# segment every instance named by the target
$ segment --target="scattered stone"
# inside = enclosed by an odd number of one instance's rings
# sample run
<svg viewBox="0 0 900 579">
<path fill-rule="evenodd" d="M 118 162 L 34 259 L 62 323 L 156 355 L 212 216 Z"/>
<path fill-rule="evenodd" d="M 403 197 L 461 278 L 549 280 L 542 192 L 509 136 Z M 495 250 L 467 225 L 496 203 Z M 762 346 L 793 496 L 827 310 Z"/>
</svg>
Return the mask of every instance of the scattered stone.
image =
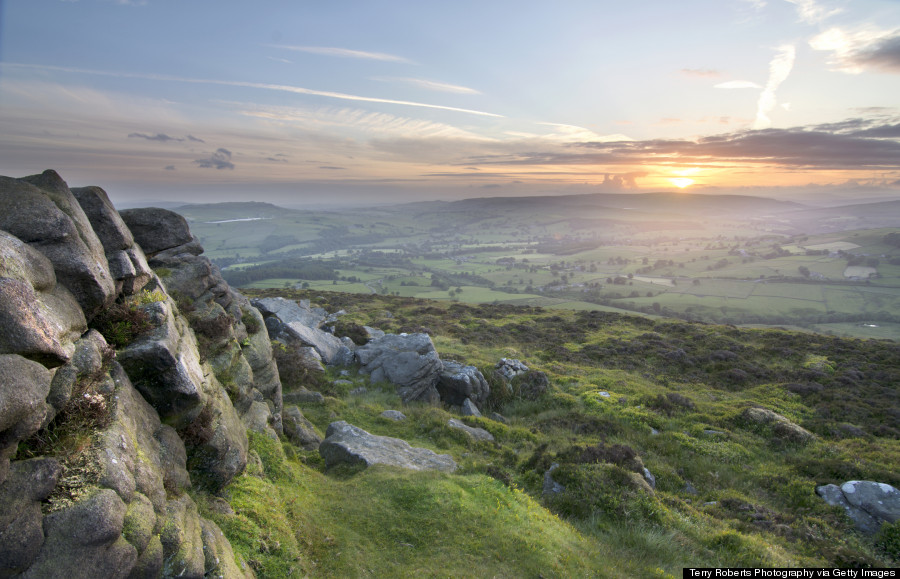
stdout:
<svg viewBox="0 0 900 579">
<path fill-rule="evenodd" d="M 450 419 L 447 424 L 449 427 L 461 430 L 469 435 L 477 441 L 483 441 L 492 442 L 496 439 L 488 431 L 482 428 L 471 427 L 455 419 Z"/>
<path fill-rule="evenodd" d="M 768 409 L 755 407 L 745 409 L 740 416 L 746 423 L 761 425 L 770 425 L 773 433 L 775 437 L 785 441 L 802 444 L 810 442 L 816 437 L 813 434 L 800 426 L 790 421 L 785 417 Z"/>
<path fill-rule="evenodd" d="M 412 447 L 405 441 L 395 438 L 373 435 L 344 421 L 330 423 L 326 433 L 326 437 L 318 449 L 328 467 L 340 464 L 363 464 L 367 467 L 376 464 L 385 464 L 413 470 L 437 470 L 447 472 L 455 472 L 457 465 L 450 455 L 439 455 L 428 449 Z"/>
<path fill-rule="evenodd" d="M 699 494 L 698 490 L 694 486 L 690 481 L 685 481 L 685 484 L 682 490 L 682 492 L 695 496 Z"/>
<path fill-rule="evenodd" d="M 544 473 L 542 493 L 543 496 L 550 496 L 559 494 L 565 491 L 565 487 L 559 483 L 557 483 L 552 477 L 552 473 L 561 466 L 557 463 L 553 463 L 548 470 Z"/>
<path fill-rule="evenodd" d="M 503 424 L 509 424 L 509 420 L 507 418 L 496 412 L 492 412 L 489 416 L 489 418 L 495 421 L 499 422 Z"/>
<path fill-rule="evenodd" d="M 495 367 L 495 370 L 504 378 L 508 381 L 518 375 L 523 374 L 529 370 L 528 366 L 527 366 L 518 359 L 512 359 L 502 358 Z"/>
<path fill-rule="evenodd" d="M 474 416 L 478 417 L 482 416 L 477 406 L 473 403 L 471 399 L 466 398 L 462 404 L 460 413 L 464 416 Z"/>
<path fill-rule="evenodd" d="M 656 479 L 654 475 L 645 466 L 643 469 L 643 477 L 653 490 L 656 488 Z"/>
<path fill-rule="evenodd" d="M 300 409 L 296 406 L 287 406 L 283 412 L 284 431 L 289 440 L 298 446 L 306 450 L 314 450 L 318 448 L 322 440 L 312 424 L 303 415 Z"/>
<path fill-rule="evenodd" d="M 352 396 L 360 396 L 368 393 L 368 389 L 364 386 L 360 386 L 351 390 L 350 390 L 349 394 Z"/>
<path fill-rule="evenodd" d="M 399 421 L 406 420 L 406 416 L 401 412 L 397 410 L 385 410 L 379 415 L 390 420 Z"/>
</svg>

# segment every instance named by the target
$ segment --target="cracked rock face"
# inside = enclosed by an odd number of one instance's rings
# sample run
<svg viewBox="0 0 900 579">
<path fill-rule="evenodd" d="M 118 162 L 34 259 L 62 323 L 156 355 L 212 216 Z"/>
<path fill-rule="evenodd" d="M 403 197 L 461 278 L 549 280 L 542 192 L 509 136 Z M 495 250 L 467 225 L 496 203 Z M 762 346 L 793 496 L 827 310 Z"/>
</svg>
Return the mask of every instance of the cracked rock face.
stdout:
<svg viewBox="0 0 900 579">
<path fill-rule="evenodd" d="M 439 358 L 430 337 L 423 333 L 403 335 L 389 334 L 369 342 L 356 350 L 356 355 L 361 365 L 361 370 L 369 374 L 372 382 L 387 381 L 397 385 L 397 390 L 404 402 L 420 401 L 436 404 L 441 399 L 436 386 L 444 365 Z"/>
</svg>

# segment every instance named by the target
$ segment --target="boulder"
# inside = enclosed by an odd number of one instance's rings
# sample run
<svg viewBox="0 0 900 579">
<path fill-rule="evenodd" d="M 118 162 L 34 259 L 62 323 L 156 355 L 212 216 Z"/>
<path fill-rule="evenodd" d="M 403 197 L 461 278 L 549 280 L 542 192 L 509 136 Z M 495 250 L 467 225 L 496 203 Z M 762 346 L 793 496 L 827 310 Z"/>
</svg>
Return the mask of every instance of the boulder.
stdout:
<svg viewBox="0 0 900 579">
<path fill-rule="evenodd" d="M 68 290 L 57 285 L 53 265 L 43 254 L 10 234 L 0 231 L 0 310 L 0 354 L 19 354 L 52 368 L 66 363 L 74 352 L 74 342 L 86 330 L 86 321 L 80 305 Z"/>
<path fill-rule="evenodd" d="M 355 350 L 363 372 L 370 374 L 372 382 L 388 381 L 398 386 L 398 393 L 404 402 L 421 401 L 434 404 L 439 401 L 440 396 L 435 386 L 438 380 L 443 367 L 430 337 L 426 334 L 389 334 L 373 340 Z"/>
<path fill-rule="evenodd" d="M 462 406 L 468 398 L 475 406 L 480 407 L 487 401 L 490 395 L 490 386 L 480 371 L 473 366 L 469 366 L 453 361 L 448 360 L 442 361 L 443 369 L 439 377 L 436 387 L 443 402 L 455 406 Z"/>
<path fill-rule="evenodd" d="M 815 437 L 811 432 L 792 422 L 785 417 L 771 410 L 757 407 L 752 407 L 744 410 L 741 415 L 742 420 L 746 423 L 758 425 L 767 425 L 771 427 L 772 433 L 776 438 L 784 441 L 803 444 L 812 441 Z"/>
<path fill-rule="evenodd" d="M 509 381 L 516 376 L 526 372 L 530 369 L 518 359 L 511 359 L 503 358 L 495 365 L 495 371 L 505 380 Z"/>
<path fill-rule="evenodd" d="M 160 533 L 160 538 L 165 556 L 163 564 L 163 577 L 183 577 L 202 578 L 204 575 L 206 560 L 203 550 L 203 544 L 201 520 L 196 506 L 189 495 L 185 494 L 180 497 L 168 501 Z"/>
<path fill-rule="evenodd" d="M 842 507 L 859 531 L 871 535 L 877 533 L 883 523 L 893 523 L 900 519 L 900 491 L 888 484 L 869 481 L 849 481 L 839 486 L 831 484 L 817 487 L 816 492 L 829 505 Z"/>
<path fill-rule="evenodd" d="M 122 535 L 127 507 L 120 497 L 111 489 L 101 489 L 79 500 L 72 507 L 45 516 L 43 526 L 46 540 L 35 561 L 20 577 L 27 578 L 65 578 L 69 579 L 97 577 L 100 571 L 107 577 L 127 577 L 137 562 L 137 550 Z"/>
<path fill-rule="evenodd" d="M 283 412 L 284 433 L 292 443 L 306 450 L 314 450 L 318 448 L 322 441 L 321 437 L 316 432 L 314 427 L 303 415 L 300 409 L 296 406 L 287 406 Z"/>
<path fill-rule="evenodd" d="M 388 437 L 373 435 L 344 421 L 330 423 L 326 433 L 326 437 L 318 449 L 328 467 L 340 464 L 362 464 L 367 467 L 376 464 L 384 464 L 414 470 L 435 470 L 453 473 L 457 467 L 455 461 L 448 455 L 439 455 L 428 449 L 413 447 L 403 440 Z"/>
<path fill-rule="evenodd" d="M 482 428 L 475 427 L 471 427 L 455 419 L 450 419 L 447 424 L 449 427 L 463 431 L 477 441 L 493 442 L 495 439 L 488 431 Z"/>
<path fill-rule="evenodd" d="M 90 222 L 93 229 L 103 246 L 109 266 L 110 273 L 117 285 L 118 290 L 127 295 L 135 294 L 150 281 L 152 273 L 141 248 L 136 246 L 132 234 L 102 188 L 91 186 L 71 190 Z"/>
<path fill-rule="evenodd" d="M 43 366 L 17 355 L 0 355 L 0 484 L 4 481 L 9 465 L 9 459 L 15 452 L 20 441 L 26 439 L 40 429 L 51 407 L 44 401 L 50 390 L 51 376 L 48 370 Z"/>
<path fill-rule="evenodd" d="M 206 519 L 200 518 L 201 537 L 205 559 L 205 572 L 203 577 L 209 579 L 232 579 L 241 578 L 250 579 L 256 576 L 248 569 L 239 567 L 235 561 L 235 556 L 230 543 L 216 524 Z"/>
<path fill-rule="evenodd" d="M 474 416 L 478 417 L 482 416 L 482 415 L 477 406 L 473 403 L 471 399 L 466 398 L 460 408 L 461 415 L 466 416 Z"/>
<path fill-rule="evenodd" d="M 40 175 L 17 180 L 0 176 L 0 229 L 7 231 L 44 254 L 53 265 L 58 282 L 70 291 L 88 319 L 115 300 L 115 284 L 109 272 L 103 247 L 90 225 L 88 218 L 64 182 L 55 172 L 48 171 Z"/>
<path fill-rule="evenodd" d="M 319 392 L 304 390 L 300 390 L 298 391 L 290 392 L 283 395 L 283 400 L 285 404 L 322 404 L 324 401 L 324 396 Z"/>
<path fill-rule="evenodd" d="M 37 458 L 13 463 L 6 481 L 0 484 L 0 577 L 8 577 L 26 570 L 36 558 L 44 542 L 44 537 L 40 504 L 51 492 L 56 485 L 61 468 L 55 459 Z"/>
<path fill-rule="evenodd" d="M 326 364 L 333 364 L 346 347 L 341 341 L 333 335 L 321 330 L 309 327 L 298 322 L 291 322 L 285 324 L 278 338 L 288 344 L 300 344 L 312 347 L 321 357 Z"/>
<path fill-rule="evenodd" d="M 149 316 L 155 329 L 140 337 L 118 354 L 118 358 L 134 385 L 161 416 L 163 420 L 176 428 L 184 428 L 196 419 L 205 404 L 206 396 L 203 391 L 204 373 L 201 367 L 195 339 L 181 318 L 174 315 L 172 306 L 165 302 L 155 302 L 142 307 Z"/>
<path fill-rule="evenodd" d="M 406 416 L 401 412 L 397 410 L 389 410 L 391 409 L 383 411 L 380 415 L 382 417 L 394 421 L 399 421 L 406 420 Z"/>
<path fill-rule="evenodd" d="M 251 304 L 258 309 L 264 318 L 275 317 L 284 324 L 296 323 L 311 328 L 319 328 L 326 318 L 322 310 L 309 308 L 308 302 L 298 303 L 297 301 L 276 297 L 272 298 L 251 299 Z"/>
<path fill-rule="evenodd" d="M 193 240 L 187 221 L 183 216 L 169 210 L 157 208 L 126 209 L 119 212 L 121 218 L 127 226 L 137 243 L 148 256 L 189 243 Z"/>
</svg>

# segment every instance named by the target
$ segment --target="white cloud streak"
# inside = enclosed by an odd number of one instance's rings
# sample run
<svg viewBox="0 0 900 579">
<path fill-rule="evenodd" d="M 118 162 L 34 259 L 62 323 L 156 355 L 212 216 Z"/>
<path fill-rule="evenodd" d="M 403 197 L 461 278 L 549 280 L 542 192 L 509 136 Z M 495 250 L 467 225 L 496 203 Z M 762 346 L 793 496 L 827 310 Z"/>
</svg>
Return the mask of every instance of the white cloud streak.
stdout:
<svg viewBox="0 0 900 579">
<path fill-rule="evenodd" d="M 411 101 L 361 96 L 329 91 L 324 91 L 287 85 L 238 81 L 228 81 L 209 79 L 197 79 L 167 75 L 115 72 L 76 68 L 15 63 L 0 63 L 0 67 L 7 67 L 43 70 L 123 78 L 138 78 L 151 80 L 249 88 L 282 92 L 360 102 L 380 103 L 448 111 L 489 117 L 502 118 L 503 115 L 469 109 Z"/>
<path fill-rule="evenodd" d="M 778 88 L 788 77 L 793 67 L 796 52 L 793 45 L 783 45 L 769 64 L 769 78 L 758 100 L 757 113 L 752 129 L 764 129 L 771 126 L 771 121 L 768 115 L 777 105 L 776 92 Z"/>
<path fill-rule="evenodd" d="M 384 82 L 399 82 L 432 91 L 460 94 L 471 94 L 475 95 L 482 94 L 480 91 L 464 86 L 415 78 L 405 77 L 372 77 L 372 80 Z"/>
<path fill-rule="evenodd" d="M 404 57 L 385 53 L 362 51 L 342 48 L 332 47 L 300 46 L 286 45 L 266 45 L 273 48 L 277 48 L 292 51 L 327 56 L 368 60 L 374 60 L 388 62 L 396 62 L 410 64 L 415 64 L 414 62 Z"/>
</svg>

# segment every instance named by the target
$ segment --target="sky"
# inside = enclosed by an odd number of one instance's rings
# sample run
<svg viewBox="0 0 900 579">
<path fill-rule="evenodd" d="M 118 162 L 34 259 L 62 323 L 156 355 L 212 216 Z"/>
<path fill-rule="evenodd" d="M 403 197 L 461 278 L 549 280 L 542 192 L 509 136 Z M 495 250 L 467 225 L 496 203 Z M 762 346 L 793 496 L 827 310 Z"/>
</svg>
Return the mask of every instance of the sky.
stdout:
<svg viewBox="0 0 900 579">
<path fill-rule="evenodd" d="M 900 0 L 663 0 L 455 1 L 256 0 L 0 0 L 0 174 L 17 177 L 55 168 L 71 186 L 101 185 L 117 204 L 149 200 L 209 202 L 247 200 L 316 205 L 570 193 L 675 191 L 831 197 L 900 196 Z"/>
</svg>

